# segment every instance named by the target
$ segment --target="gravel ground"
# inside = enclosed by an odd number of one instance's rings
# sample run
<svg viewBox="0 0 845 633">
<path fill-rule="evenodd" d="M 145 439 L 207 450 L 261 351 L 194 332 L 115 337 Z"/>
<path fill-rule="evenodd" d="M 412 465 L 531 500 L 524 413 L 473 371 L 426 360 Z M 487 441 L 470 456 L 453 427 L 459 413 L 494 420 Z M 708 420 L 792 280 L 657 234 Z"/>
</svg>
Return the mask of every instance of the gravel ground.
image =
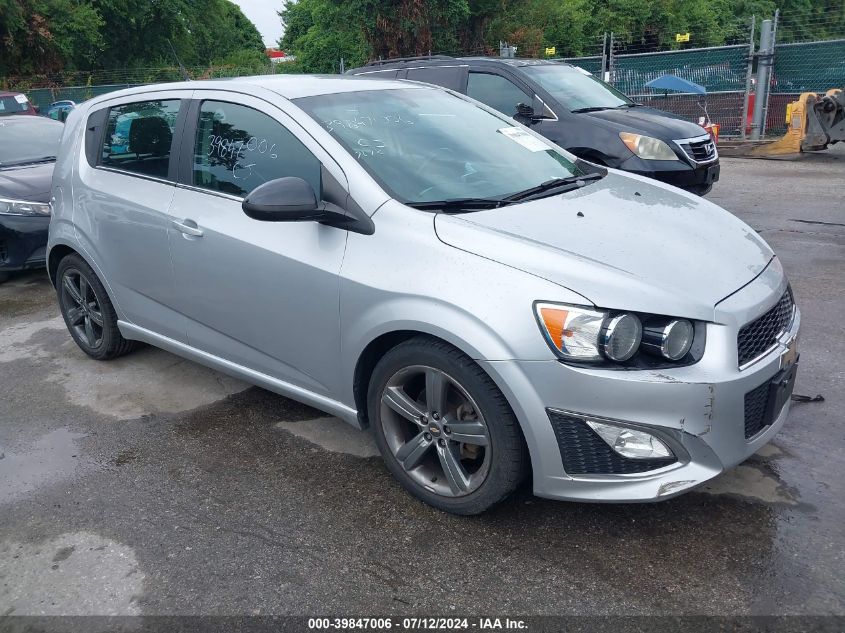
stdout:
<svg viewBox="0 0 845 633">
<path fill-rule="evenodd" d="M 845 452 L 845 361 L 845 275 L 844 151 L 794 162 L 724 159 L 722 177 L 710 197 L 758 229 L 782 258 L 803 313 L 801 364 L 796 393 L 825 396 L 825 403 L 795 404 L 783 432 L 756 456 L 697 491 L 663 503 L 648 505 L 591 505 L 540 500 L 524 490 L 494 511 L 476 518 L 457 518 L 430 509 L 403 492 L 383 468 L 369 437 L 317 411 L 149 347 L 112 363 L 91 362 L 70 341 L 43 272 L 18 276 L 0 289 L 0 614 L 426 614 L 473 613 L 571 614 L 845 614 Z"/>
</svg>

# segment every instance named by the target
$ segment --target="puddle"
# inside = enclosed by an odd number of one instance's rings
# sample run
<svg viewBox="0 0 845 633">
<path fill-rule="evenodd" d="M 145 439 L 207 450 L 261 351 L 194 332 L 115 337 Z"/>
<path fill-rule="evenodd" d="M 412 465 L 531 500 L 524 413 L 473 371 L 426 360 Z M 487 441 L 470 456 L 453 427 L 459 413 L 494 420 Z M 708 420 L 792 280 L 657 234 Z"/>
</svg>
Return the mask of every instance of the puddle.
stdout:
<svg viewBox="0 0 845 633">
<path fill-rule="evenodd" d="M 791 505 L 796 506 L 800 502 L 793 493 L 789 491 L 779 478 L 762 466 L 746 462 L 722 474 L 699 488 L 699 492 L 715 495 L 729 495 L 741 497 L 769 504 Z"/>
<path fill-rule="evenodd" d="M 0 615 L 28 616 L 73 615 L 140 615 L 139 601 L 144 591 L 144 574 L 140 571 L 135 553 L 130 547 L 88 532 L 64 533 L 51 541 L 36 543 L 0 542 Z"/>
<path fill-rule="evenodd" d="M 72 477 L 84 462 L 79 453 L 78 440 L 85 435 L 71 432 L 64 427 L 50 432 L 35 441 L 27 451 L 11 452 L 0 447 L 0 504 L 7 503 L 18 499 L 41 486 Z"/>
<path fill-rule="evenodd" d="M 278 422 L 274 428 L 280 428 L 321 447 L 326 450 L 337 453 L 342 453 L 364 458 L 378 456 L 379 452 L 369 431 L 361 431 L 335 417 L 324 417 L 315 419 L 296 422 Z"/>
</svg>

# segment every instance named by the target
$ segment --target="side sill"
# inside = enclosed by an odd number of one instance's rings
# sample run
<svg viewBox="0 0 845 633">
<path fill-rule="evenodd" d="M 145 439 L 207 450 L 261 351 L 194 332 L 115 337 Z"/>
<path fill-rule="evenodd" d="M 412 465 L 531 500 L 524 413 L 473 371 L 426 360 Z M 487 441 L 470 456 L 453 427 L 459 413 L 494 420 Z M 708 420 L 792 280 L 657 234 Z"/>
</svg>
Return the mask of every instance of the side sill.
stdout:
<svg viewBox="0 0 845 633">
<path fill-rule="evenodd" d="M 125 321 L 119 319 L 118 324 L 120 332 L 125 338 L 144 342 L 214 369 L 233 377 L 238 378 L 278 394 L 298 401 L 326 412 L 339 418 L 356 428 L 361 429 L 357 411 L 340 402 L 262 373 L 237 364 Z"/>
</svg>

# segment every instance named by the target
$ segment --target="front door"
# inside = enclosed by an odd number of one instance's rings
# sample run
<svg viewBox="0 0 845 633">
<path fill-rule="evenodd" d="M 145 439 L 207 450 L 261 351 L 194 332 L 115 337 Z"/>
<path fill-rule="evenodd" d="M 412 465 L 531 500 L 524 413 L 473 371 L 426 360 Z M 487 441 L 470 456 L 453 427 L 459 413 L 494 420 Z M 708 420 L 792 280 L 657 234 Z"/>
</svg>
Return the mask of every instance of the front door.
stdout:
<svg viewBox="0 0 845 633">
<path fill-rule="evenodd" d="M 183 171 L 170 210 L 173 221 L 169 234 L 181 312 L 188 318 L 188 341 L 191 346 L 251 369 L 322 394 L 333 391 L 339 350 L 339 274 L 348 232 L 314 222 L 263 222 L 246 217 L 241 208 L 242 199 L 254 188 L 270 180 L 287 176 L 301 177 L 313 187 L 319 199 L 321 191 L 321 163 L 345 186 L 343 173 L 303 130 L 278 108 L 255 97 L 237 96 L 238 103 L 231 102 L 231 93 L 200 93 L 194 126 L 188 123 L 183 150 L 191 153 L 192 159 Z"/>
</svg>

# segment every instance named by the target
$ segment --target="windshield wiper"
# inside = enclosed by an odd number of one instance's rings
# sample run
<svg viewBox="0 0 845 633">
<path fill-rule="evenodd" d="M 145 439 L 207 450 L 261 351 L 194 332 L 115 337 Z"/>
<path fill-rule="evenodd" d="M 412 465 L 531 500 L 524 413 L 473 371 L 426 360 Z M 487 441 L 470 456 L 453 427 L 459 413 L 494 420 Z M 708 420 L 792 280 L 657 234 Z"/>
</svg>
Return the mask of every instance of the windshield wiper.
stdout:
<svg viewBox="0 0 845 633">
<path fill-rule="evenodd" d="M 453 211 L 490 209 L 505 206 L 511 202 L 507 200 L 492 198 L 485 198 L 472 197 L 468 198 L 458 198 L 435 201 L 411 202 L 404 204 L 411 207 L 422 210 L 442 210 L 446 212 Z"/>
<path fill-rule="evenodd" d="M 58 160 L 56 156 L 43 156 L 45 157 L 30 158 L 23 160 L 8 162 L 0 163 L 0 167 L 18 166 Z"/>
<path fill-rule="evenodd" d="M 644 107 L 643 104 L 637 103 L 630 103 L 628 104 L 622 104 L 616 107 L 618 109 L 623 108 L 627 108 Z"/>
<path fill-rule="evenodd" d="M 585 107 L 571 110 L 572 113 L 582 113 L 600 111 L 610 109 L 612 109 L 608 106 L 593 106 L 591 107 Z"/>
<path fill-rule="evenodd" d="M 553 179 L 531 188 L 506 196 L 503 200 L 512 202 L 526 200 L 539 197 L 543 197 L 542 194 L 548 194 L 553 191 L 559 193 L 582 187 L 588 181 L 597 180 L 603 177 L 602 173 L 595 172 L 587 174 Z M 565 191 L 558 192 L 557 190 L 565 187 Z"/>
</svg>

